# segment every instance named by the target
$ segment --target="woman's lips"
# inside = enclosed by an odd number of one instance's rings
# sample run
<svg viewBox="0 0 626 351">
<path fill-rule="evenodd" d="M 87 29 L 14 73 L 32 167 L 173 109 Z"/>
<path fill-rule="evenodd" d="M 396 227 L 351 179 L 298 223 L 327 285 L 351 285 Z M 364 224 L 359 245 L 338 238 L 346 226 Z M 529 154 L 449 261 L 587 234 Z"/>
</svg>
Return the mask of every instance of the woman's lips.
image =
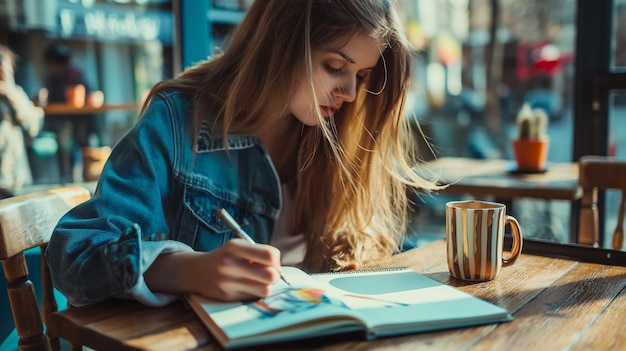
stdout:
<svg viewBox="0 0 626 351">
<path fill-rule="evenodd" d="M 337 110 L 337 108 L 329 106 L 321 106 L 320 108 L 324 116 L 334 116 Z"/>
</svg>

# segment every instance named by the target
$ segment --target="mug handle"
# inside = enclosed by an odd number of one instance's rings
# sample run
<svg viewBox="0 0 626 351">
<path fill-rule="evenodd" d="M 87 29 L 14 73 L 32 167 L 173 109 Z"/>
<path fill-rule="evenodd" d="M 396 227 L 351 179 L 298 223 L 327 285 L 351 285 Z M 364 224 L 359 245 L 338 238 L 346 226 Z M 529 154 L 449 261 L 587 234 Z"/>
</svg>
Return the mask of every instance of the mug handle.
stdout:
<svg viewBox="0 0 626 351">
<path fill-rule="evenodd" d="M 517 220 L 513 217 L 506 214 L 505 225 L 509 224 L 513 232 L 513 241 L 512 245 L 511 254 L 508 258 L 502 257 L 502 267 L 511 266 L 517 259 L 522 250 L 523 240 L 521 228 Z"/>
</svg>

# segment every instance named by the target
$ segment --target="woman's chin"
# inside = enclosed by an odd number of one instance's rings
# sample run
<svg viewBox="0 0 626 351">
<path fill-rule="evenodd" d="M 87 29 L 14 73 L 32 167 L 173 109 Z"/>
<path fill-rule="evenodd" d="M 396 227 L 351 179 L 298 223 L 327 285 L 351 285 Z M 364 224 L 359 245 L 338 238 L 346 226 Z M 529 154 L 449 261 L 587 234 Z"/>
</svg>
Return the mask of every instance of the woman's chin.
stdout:
<svg viewBox="0 0 626 351">
<path fill-rule="evenodd" d="M 307 115 L 305 118 L 301 118 L 296 116 L 296 119 L 306 126 L 313 127 L 319 126 L 321 123 L 319 119 L 315 116 L 311 115 Z M 328 122 L 330 118 L 328 117 L 324 117 L 323 123 L 328 123 Z"/>
</svg>

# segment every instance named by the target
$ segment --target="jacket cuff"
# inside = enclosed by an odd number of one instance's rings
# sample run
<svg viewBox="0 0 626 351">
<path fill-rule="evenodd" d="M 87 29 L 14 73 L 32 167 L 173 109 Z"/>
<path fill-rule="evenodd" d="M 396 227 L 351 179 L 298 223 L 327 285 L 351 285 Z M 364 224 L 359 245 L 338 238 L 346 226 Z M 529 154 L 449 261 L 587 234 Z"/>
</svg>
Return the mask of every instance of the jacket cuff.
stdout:
<svg viewBox="0 0 626 351">
<path fill-rule="evenodd" d="M 194 250 L 189 246 L 178 241 L 168 240 L 163 241 L 142 242 L 141 246 L 140 263 L 138 278 L 136 283 L 128 292 L 128 296 L 146 305 L 154 307 L 162 307 L 179 299 L 183 296 L 176 294 L 156 293 L 151 291 L 145 282 L 143 275 L 159 255 L 176 252 L 189 252 Z"/>
</svg>

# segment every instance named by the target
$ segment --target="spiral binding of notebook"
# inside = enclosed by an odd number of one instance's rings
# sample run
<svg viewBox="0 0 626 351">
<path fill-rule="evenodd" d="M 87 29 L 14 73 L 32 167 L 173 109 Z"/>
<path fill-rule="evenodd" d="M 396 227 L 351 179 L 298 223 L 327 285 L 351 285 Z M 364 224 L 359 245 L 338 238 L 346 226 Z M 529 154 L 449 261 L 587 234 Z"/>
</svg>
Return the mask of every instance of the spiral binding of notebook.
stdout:
<svg viewBox="0 0 626 351">
<path fill-rule="evenodd" d="M 337 275 L 346 274 L 353 274 L 368 273 L 387 272 L 400 271 L 408 269 L 408 267 L 392 267 L 376 268 L 360 270 L 352 270 L 332 272 L 311 273 L 310 275 L 313 276 Z"/>
</svg>

